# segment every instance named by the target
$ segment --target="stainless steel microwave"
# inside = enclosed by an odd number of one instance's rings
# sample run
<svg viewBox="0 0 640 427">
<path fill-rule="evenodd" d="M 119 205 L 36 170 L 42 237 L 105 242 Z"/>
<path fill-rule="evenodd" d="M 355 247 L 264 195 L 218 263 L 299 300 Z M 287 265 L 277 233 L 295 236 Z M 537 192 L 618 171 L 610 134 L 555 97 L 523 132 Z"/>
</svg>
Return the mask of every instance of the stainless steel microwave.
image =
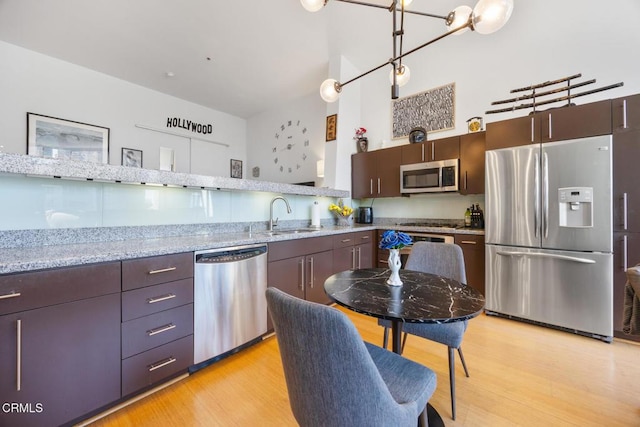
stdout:
<svg viewBox="0 0 640 427">
<path fill-rule="evenodd" d="M 438 161 L 405 165 L 400 165 L 400 191 L 404 194 L 408 194 L 434 192 L 453 192 L 458 191 L 458 171 L 459 159 L 450 159 L 448 160 Z"/>
</svg>

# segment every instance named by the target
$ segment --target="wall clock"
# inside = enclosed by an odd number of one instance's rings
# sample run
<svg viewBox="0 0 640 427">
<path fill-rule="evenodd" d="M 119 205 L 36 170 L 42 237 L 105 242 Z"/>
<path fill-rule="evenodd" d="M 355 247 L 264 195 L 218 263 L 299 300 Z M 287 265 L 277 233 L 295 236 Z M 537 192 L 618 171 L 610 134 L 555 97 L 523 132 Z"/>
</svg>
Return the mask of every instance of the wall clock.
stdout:
<svg viewBox="0 0 640 427">
<path fill-rule="evenodd" d="M 284 174 L 289 174 L 301 168 L 309 155 L 310 143 L 308 136 L 308 129 L 302 124 L 300 120 L 288 120 L 279 126 L 274 138 L 274 145 L 272 149 L 273 161 L 277 170 Z"/>
</svg>

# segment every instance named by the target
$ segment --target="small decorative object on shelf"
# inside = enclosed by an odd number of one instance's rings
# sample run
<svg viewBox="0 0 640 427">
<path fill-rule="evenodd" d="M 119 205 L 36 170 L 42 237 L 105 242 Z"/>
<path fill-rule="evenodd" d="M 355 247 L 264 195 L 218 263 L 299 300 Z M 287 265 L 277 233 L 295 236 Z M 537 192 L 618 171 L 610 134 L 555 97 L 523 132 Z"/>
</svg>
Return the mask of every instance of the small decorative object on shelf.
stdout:
<svg viewBox="0 0 640 427">
<path fill-rule="evenodd" d="M 380 248 L 389 250 L 389 254 L 388 263 L 391 274 L 386 283 L 392 286 L 401 286 L 403 283 L 399 276 L 399 271 L 401 267 L 401 263 L 399 251 L 406 246 L 410 246 L 413 242 L 410 236 L 405 233 L 392 230 L 386 230 L 382 236 L 379 245 Z"/>
<path fill-rule="evenodd" d="M 329 204 L 329 211 L 336 215 L 337 221 L 337 226 L 351 226 L 351 217 L 354 210 L 350 207 L 344 205 L 342 199 L 339 199 L 338 204 Z"/>
<path fill-rule="evenodd" d="M 482 117 L 477 116 L 479 117 L 473 117 L 467 120 L 468 130 L 469 134 L 470 133 L 478 132 L 483 130 L 483 121 Z"/>
<path fill-rule="evenodd" d="M 353 139 L 356 140 L 357 144 L 357 152 L 361 153 L 362 152 L 367 152 L 368 150 L 368 138 L 364 134 L 368 131 L 364 128 L 362 127 L 355 129 L 355 135 Z"/>
</svg>

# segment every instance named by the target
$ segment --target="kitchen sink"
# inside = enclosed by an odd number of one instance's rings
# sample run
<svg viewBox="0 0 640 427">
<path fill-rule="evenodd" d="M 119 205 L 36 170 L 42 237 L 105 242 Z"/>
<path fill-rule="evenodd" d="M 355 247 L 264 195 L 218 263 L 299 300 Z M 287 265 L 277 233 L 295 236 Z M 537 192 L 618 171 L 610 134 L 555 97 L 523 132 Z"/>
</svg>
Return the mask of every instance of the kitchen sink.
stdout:
<svg viewBox="0 0 640 427">
<path fill-rule="evenodd" d="M 295 229 L 285 229 L 269 231 L 260 232 L 260 234 L 266 234 L 272 236 L 279 235 L 298 234 L 305 233 L 309 233 L 317 231 L 319 231 L 319 229 L 311 228 L 297 228 Z"/>
</svg>

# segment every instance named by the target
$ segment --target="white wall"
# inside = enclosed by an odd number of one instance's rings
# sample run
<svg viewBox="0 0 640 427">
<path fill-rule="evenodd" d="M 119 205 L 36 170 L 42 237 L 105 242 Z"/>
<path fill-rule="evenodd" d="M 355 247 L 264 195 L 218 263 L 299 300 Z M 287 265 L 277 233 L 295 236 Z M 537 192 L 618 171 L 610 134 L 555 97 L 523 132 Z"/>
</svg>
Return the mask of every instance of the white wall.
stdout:
<svg viewBox="0 0 640 427">
<path fill-rule="evenodd" d="M 143 149 L 143 167 L 153 169 L 159 169 L 159 147 L 163 146 L 175 149 L 177 171 L 229 177 L 229 162 L 231 158 L 244 160 L 246 156 L 246 120 L 191 103 L 81 67 L 0 41 L 0 122 L 1 136 L 0 145 L 4 145 L 3 152 L 26 154 L 26 113 L 31 112 L 110 128 L 110 143 L 109 164 L 121 165 L 121 147 Z M 200 141 L 163 134 L 135 127 L 136 123 L 165 130 L 168 117 L 177 117 L 213 125 L 213 134 L 204 136 L 179 129 L 170 129 L 188 136 L 195 136 L 229 144 L 229 148 Z"/>
<path fill-rule="evenodd" d="M 305 96 L 285 106 L 277 107 L 263 113 L 251 117 L 247 122 L 248 129 L 247 134 L 248 144 L 246 178 L 267 181 L 289 183 L 312 182 L 317 181 L 316 170 L 316 161 L 325 157 L 324 149 L 325 141 L 325 104 L 317 93 Z M 254 177 L 251 170 L 255 167 L 260 167 L 260 177 Z M 285 148 L 288 143 L 294 144 L 290 151 Z M 309 145 L 304 146 L 306 140 Z M 291 135 L 291 139 L 286 138 Z"/>
</svg>

